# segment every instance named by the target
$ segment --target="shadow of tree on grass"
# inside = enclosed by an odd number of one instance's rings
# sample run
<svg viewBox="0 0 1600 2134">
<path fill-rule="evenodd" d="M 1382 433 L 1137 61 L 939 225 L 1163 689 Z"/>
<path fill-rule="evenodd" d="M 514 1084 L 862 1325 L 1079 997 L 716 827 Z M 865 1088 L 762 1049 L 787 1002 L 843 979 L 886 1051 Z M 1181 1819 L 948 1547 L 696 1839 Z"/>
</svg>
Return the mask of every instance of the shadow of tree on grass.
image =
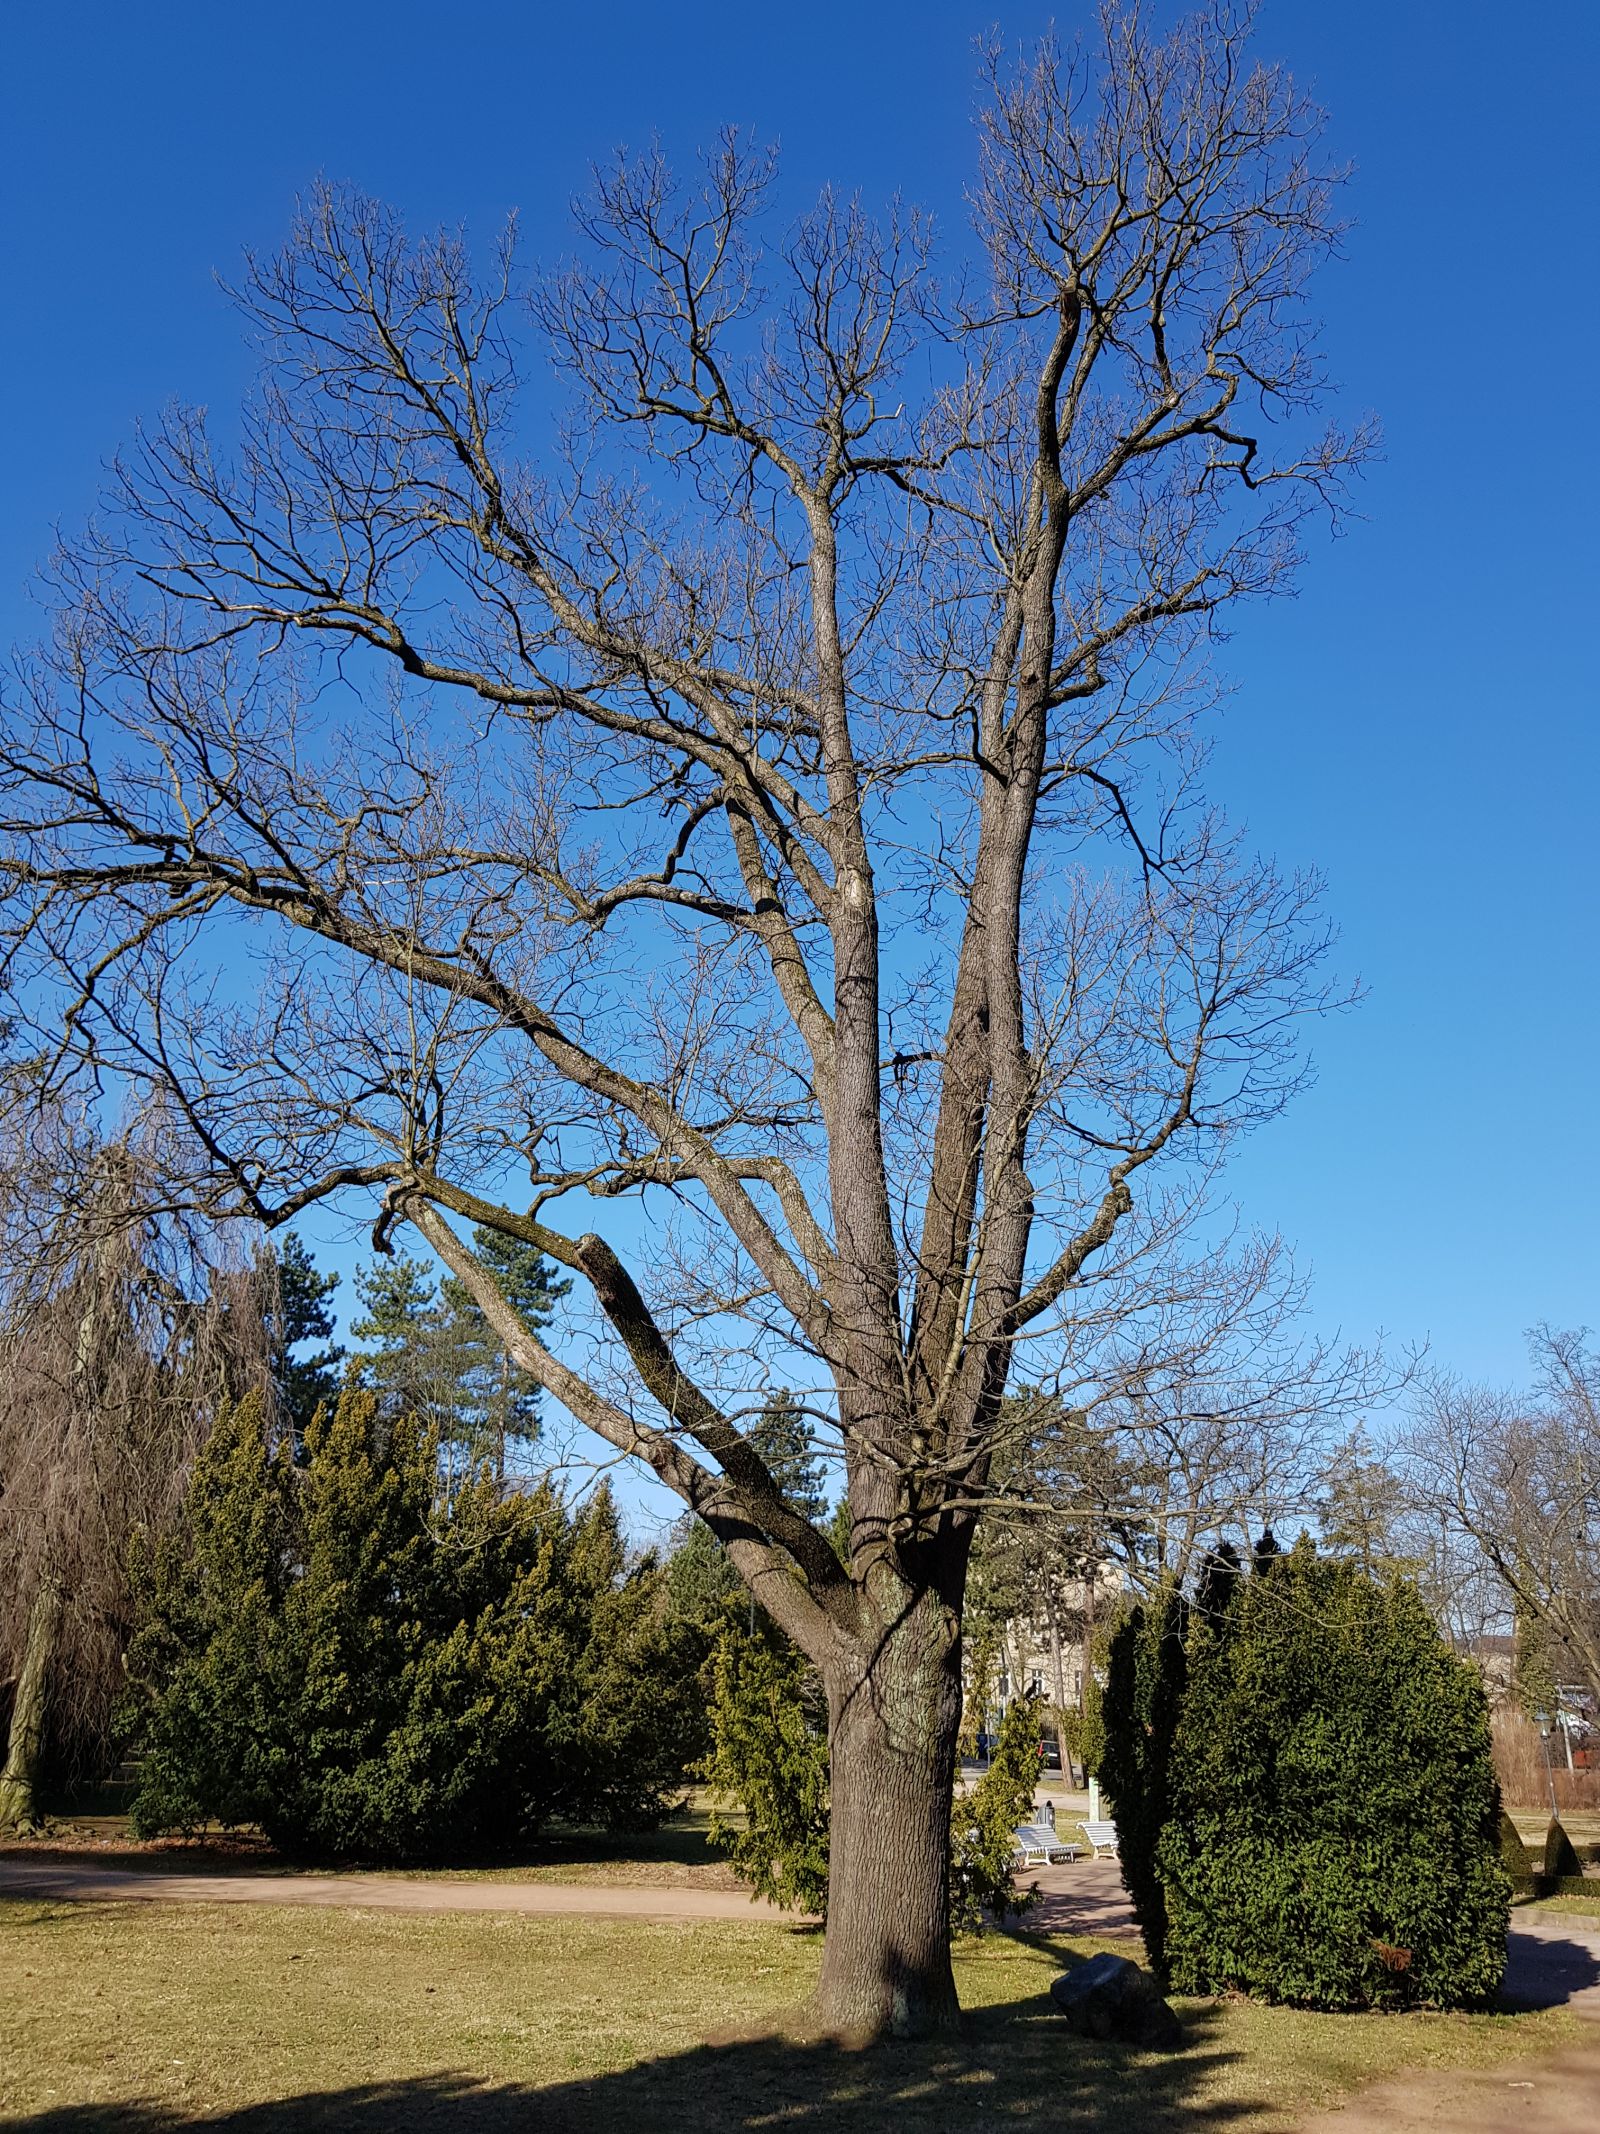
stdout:
<svg viewBox="0 0 1600 2134">
<path fill-rule="evenodd" d="M 1189 2014 L 1187 2050 L 1171 2056 L 1137 2052 L 1075 2039 L 1042 1995 L 973 2013 L 958 2042 L 882 2045 L 861 2053 L 767 2036 L 707 2046 L 542 2088 L 482 2083 L 465 2074 L 444 2073 L 291 2096 L 212 2114 L 195 2115 L 175 2106 L 138 2102 L 54 2107 L 0 2124 L 32 2134 L 161 2134 L 196 2126 L 217 2134 L 303 2134 L 303 2130 L 349 2130 L 349 2134 L 409 2134 L 412 2129 L 449 2129 L 458 2134 L 662 2134 L 681 2128 L 700 2134 L 789 2134 L 948 2134 L 999 2123 L 1107 2134 L 1219 2133 L 1256 2107 L 1238 2099 L 1203 2098 L 1198 2089 L 1237 2058 L 1208 2042 L 1216 2017 L 1206 2009 Z"/>
</svg>

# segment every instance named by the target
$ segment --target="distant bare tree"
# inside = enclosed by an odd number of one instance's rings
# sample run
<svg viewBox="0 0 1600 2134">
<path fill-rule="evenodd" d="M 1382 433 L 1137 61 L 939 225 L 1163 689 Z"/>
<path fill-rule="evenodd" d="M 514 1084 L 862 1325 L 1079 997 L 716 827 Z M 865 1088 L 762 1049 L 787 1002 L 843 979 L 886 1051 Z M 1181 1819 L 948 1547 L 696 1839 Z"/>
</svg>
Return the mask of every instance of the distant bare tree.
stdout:
<svg viewBox="0 0 1600 2134">
<path fill-rule="evenodd" d="M 1405 1449 L 1405 1472 L 1416 1501 L 1445 1541 L 1455 1563 L 1487 1568 L 1500 1592 L 1502 1620 L 1513 1615 L 1541 1630 L 1551 1660 L 1567 1681 L 1586 1687 L 1600 1710 L 1600 1357 L 1581 1334 L 1540 1327 L 1531 1338 L 1537 1381 L 1532 1391 L 1512 1394 L 1439 1375 L 1425 1387 Z"/>
<path fill-rule="evenodd" d="M 130 1549 L 136 1534 L 156 1535 L 175 1517 L 189 1465 L 224 1389 L 265 1375 L 267 1298 L 255 1270 L 219 1270 L 198 1256 L 194 1233 L 151 1214 L 156 1177 L 136 1138 L 105 1146 L 57 1112 L 14 1109 L 0 1167 L 0 1510 L 0 1681 L 11 1684 L 11 1718 L 0 1791 L 0 1828 L 34 1823 L 39 1817 L 39 1779 L 46 1756 L 67 1775 L 103 1768 L 131 1620 Z"/>
<path fill-rule="evenodd" d="M 816 2019 L 849 2034 L 937 2030 L 957 2021 L 947 1935 L 947 1850 L 968 1549 L 1002 1435 L 1007 1378 L 1110 1375 L 1209 1281 L 1190 1244 L 1218 1164 L 1300 1081 L 1299 1020 L 1327 1004 L 1314 886 L 1248 855 L 1198 796 L 1211 641 L 1234 604 L 1289 587 L 1309 517 L 1332 510 L 1367 438 L 1312 426 L 1323 383 L 1306 283 L 1338 239 L 1318 114 L 1282 73 L 1248 61 L 1249 7 L 1220 0 L 1161 40 L 1115 5 L 1086 44 L 992 67 L 974 205 L 980 264 L 939 279 L 929 223 L 829 195 L 785 231 L 773 222 L 773 159 L 728 136 L 684 187 L 654 152 L 598 176 L 572 264 L 525 284 L 508 241 L 480 280 L 455 234 L 412 243 L 388 209 L 343 191 L 317 192 L 279 257 L 251 261 L 240 297 L 266 365 L 231 446 L 197 412 L 172 412 L 126 457 L 96 535 L 62 560 L 56 640 L 21 673 L 6 743 L 10 975 L 59 1076 L 89 1064 L 161 1087 L 206 1156 L 198 1193 L 274 1225 L 327 1196 L 365 1194 L 431 1244 L 532 1379 L 696 1510 L 828 1687 L 832 1765 L 831 1896 Z M 805 1385 L 848 1479 L 850 1562 L 782 1494 L 743 1431 L 780 1384 Z M 522 1240 L 583 1280 L 589 1315 L 556 1350 L 518 1322 L 461 1226 Z M 626 1253 L 584 1226 L 584 1200 L 636 1202 Z M 539 385 L 551 360 L 571 392 L 549 421 Z"/>
</svg>

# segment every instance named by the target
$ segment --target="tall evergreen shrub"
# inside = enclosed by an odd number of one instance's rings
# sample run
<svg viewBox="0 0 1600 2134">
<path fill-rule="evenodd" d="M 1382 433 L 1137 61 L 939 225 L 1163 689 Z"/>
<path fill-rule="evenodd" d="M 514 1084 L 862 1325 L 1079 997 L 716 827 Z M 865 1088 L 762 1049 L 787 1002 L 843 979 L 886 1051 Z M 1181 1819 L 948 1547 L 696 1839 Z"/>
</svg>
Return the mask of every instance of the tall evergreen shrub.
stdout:
<svg viewBox="0 0 1600 2134">
<path fill-rule="evenodd" d="M 750 1628 L 738 1602 L 727 1603 L 714 1655 L 710 1753 L 703 1768 L 718 1801 L 711 1822 L 712 1841 L 725 1845 L 735 1873 L 769 1901 L 825 1915 L 827 1904 L 829 1844 L 829 1757 L 826 1708 L 816 1674 L 796 1647 L 762 1615 Z"/>
<path fill-rule="evenodd" d="M 1167 1927 L 1166 1893 L 1157 1866 L 1157 1849 L 1170 1814 L 1172 1748 L 1187 1680 L 1186 1642 L 1191 1609 L 1175 1582 L 1167 1581 L 1146 1605 L 1134 1609 L 1112 1637 L 1106 1684 L 1099 1703 L 1100 1741 L 1097 1772 L 1116 1810 L 1121 1869 L 1152 1967 L 1164 1976 Z"/>
<path fill-rule="evenodd" d="M 659 1818 L 685 1768 L 694 1718 L 693 1665 L 666 1606 L 663 1575 L 649 1563 L 630 1574 L 614 1509 L 604 1494 L 575 1518 L 551 1487 L 509 1491 L 484 1470 L 442 1498 L 433 1443 L 406 1414 L 383 1416 L 375 1393 L 352 1386 L 305 1432 L 302 1469 L 267 1438 L 259 1405 L 246 1401 L 223 1417 L 194 1472 L 185 1530 L 138 1569 L 144 1618 L 129 1655 L 133 1731 L 144 1758 L 133 1820 L 141 1832 L 256 1823 L 284 1849 L 327 1857 L 430 1858 L 495 1849 L 530 1836 L 554 1815 L 627 1824 Z"/>
<path fill-rule="evenodd" d="M 1349 1561 L 1319 1560 L 1306 1541 L 1238 1585 L 1221 1614 L 1193 1615 L 1178 1655 L 1143 1629 L 1144 1673 L 1125 1655 L 1119 1693 L 1106 1701 L 1115 1745 L 1105 1772 L 1124 1839 L 1125 1872 L 1159 1910 L 1152 1959 L 1177 1990 L 1207 1993 L 1235 1989 L 1269 1999 L 1327 2008 L 1478 2005 L 1493 1995 L 1503 1971 L 1510 1888 L 1499 1854 L 1499 1796 L 1493 1773 L 1486 1703 L 1478 1674 L 1447 1650 L 1414 1588 L 1399 1578 L 1380 1585 Z M 1175 1695 L 1177 1719 L 1165 1741 L 1159 1715 Z"/>
</svg>

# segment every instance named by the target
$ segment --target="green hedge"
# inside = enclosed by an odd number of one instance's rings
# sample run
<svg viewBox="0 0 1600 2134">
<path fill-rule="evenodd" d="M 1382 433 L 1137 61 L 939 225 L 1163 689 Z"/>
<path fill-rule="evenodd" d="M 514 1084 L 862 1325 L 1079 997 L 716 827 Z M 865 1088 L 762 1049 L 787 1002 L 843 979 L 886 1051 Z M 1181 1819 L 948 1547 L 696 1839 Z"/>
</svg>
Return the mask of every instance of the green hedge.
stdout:
<svg viewBox="0 0 1600 2134">
<path fill-rule="evenodd" d="M 1479 1676 L 1446 1649 L 1414 1588 L 1400 1580 L 1378 1585 L 1348 1561 L 1320 1560 L 1307 1542 L 1231 1588 L 1221 1604 L 1190 1610 L 1168 1590 L 1118 1634 L 1105 1701 L 1109 1742 L 1103 1775 L 1117 1815 L 1125 1875 L 1157 1973 L 1180 1992 L 1242 1991 L 1263 1998 L 1325 2008 L 1479 2005 L 1494 1995 L 1503 1971 L 1511 1884 L 1500 1858 L 1500 1802 L 1491 1764 L 1487 1709 Z"/>
</svg>

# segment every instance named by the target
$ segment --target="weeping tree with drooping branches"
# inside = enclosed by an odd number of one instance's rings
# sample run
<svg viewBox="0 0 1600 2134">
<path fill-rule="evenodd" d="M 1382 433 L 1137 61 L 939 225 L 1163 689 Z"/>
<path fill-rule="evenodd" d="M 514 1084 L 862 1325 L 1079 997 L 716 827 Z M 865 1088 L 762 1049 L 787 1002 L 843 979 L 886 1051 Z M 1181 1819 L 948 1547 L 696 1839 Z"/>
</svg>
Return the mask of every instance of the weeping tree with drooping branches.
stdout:
<svg viewBox="0 0 1600 2134">
<path fill-rule="evenodd" d="M 0 1683 L 8 1684 L 10 1715 L 0 1780 L 0 1828 L 35 1826 L 43 1817 L 45 1782 L 101 1777 L 113 1755 L 114 1709 L 124 1687 L 122 1658 L 135 1614 L 129 1556 L 136 1537 L 158 1537 L 177 1516 L 188 1469 L 225 1394 L 266 1380 L 274 1291 L 269 1264 L 248 1265 L 227 1240 L 164 1209 L 165 1192 L 148 1119 L 111 1142 L 98 1138 L 89 1119 L 39 1102 L 30 1077 L 17 1075 L 0 1148 L 0 1591 Z"/>
<path fill-rule="evenodd" d="M 193 1139 L 196 1197 L 277 1225 L 324 1199 L 371 1206 L 380 1244 L 408 1229 L 435 1251 L 531 1382 L 698 1512 L 773 1621 L 820 1670 L 828 1702 L 831 1826 L 827 1935 L 815 2019 L 851 2035 L 947 2029 L 959 2015 L 948 1954 L 948 1825 L 961 1696 L 962 1606 L 974 1521 L 996 1492 L 1012 1370 L 1081 1409 L 1295 1412 L 1347 1389 L 1335 1361 L 1296 1349 L 1276 1243 L 1221 1247 L 1204 1227 L 1218 1168 L 1237 1137 L 1277 1112 L 1303 1073 L 1299 1020 L 1328 1003 L 1314 886 L 1251 855 L 1201 793 L 1212 645 L 1236 605 L 1289 588 L 1308 526 L 1333 510 L 1367 439 L 1328 428 L 1308 279 L 1339 237 L 1318 113 L 1284 73 L 1250 58 L 1250 9 L 1219 0 L 1162 38 L 1119 5 L 1080 44 L 987 63 L 970 242 L 832 193 L 786 221 L 774 159 L 730 135 L 681 183 L 656 151 L 603 168 L 578 213 L 572 260 L 528 276 L 508 239 L 479 269 L 459 234 L 412 240 L 389 208 L 342 189 L 315 192 L 278 255 L 250 260 L 237 298 L 263 351 L 260 385 L 228 431 L 178 408 L 126 453 L 94 533 L 58 561 L 56 631 L 10 687 L 4 776 L 9 974 L 52 1076 L 117 1071 L 158 1087 Z M 784 1495 L 748 1433 L 778 1386 L 790 1386 L 846 1479 L 848 1552 Z M 472 1241 L 473 1226 L 542 1253 L 575 1282 L 557 1337 L 522 1322 Z"/>
</svg>

